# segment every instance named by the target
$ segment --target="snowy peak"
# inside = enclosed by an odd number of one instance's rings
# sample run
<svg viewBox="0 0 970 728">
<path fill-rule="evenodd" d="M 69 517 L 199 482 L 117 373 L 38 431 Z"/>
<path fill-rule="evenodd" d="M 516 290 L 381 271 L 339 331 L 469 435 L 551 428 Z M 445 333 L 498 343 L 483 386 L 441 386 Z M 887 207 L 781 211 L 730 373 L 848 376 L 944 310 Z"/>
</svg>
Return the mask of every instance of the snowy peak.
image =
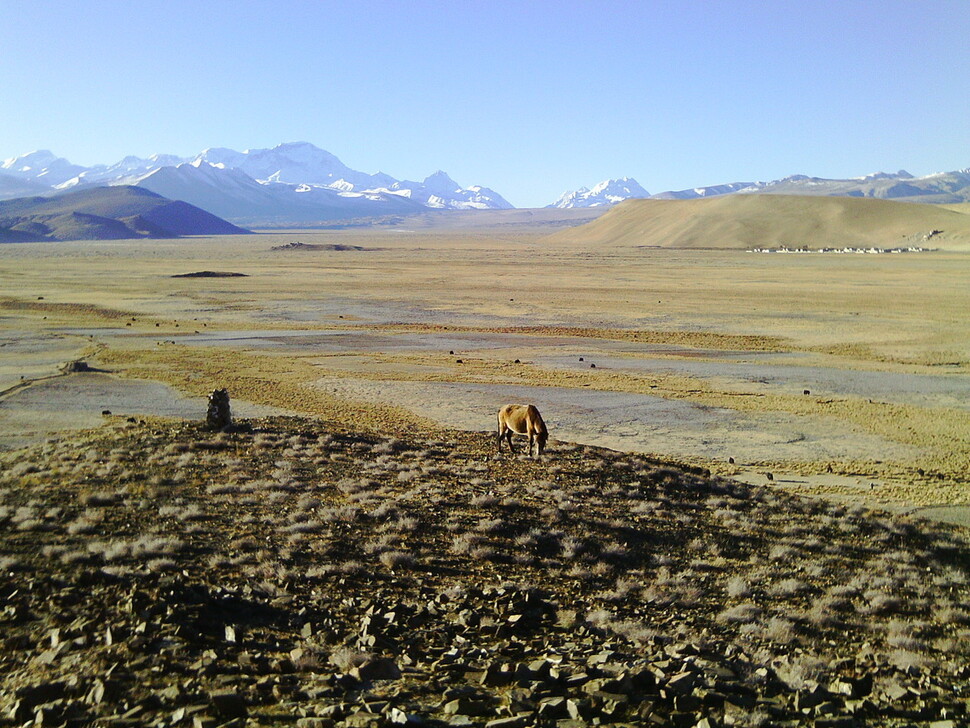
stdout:
<svg viewBox="0 0 970 728">
<path fill-rule="evenodd" d="M 237 163 L 226 166 L 234 166 L 258 180 L 267 180 L 272 178 L 276 181 L 290 183 L 326 184 L 356 174 L 345 165 L 334 155 L 306 142 L 283 143 L 271 149 L 248 150 Z"/>
<path fill-rule="evenodd" d="M 489 188 L 475 185 L 468 188 L 463 188 L 443 171 L 439 170 L 425 178 L 423 182 L 418 182 L 407 180 L 396 182 L 380 190 L 411 199 L 433 209 L 510 209 L 514 207 L 500 195 Z"/>
<path fill-rule="evenodd" d="M 35 176 L 52 163 L 59 160 L 50 150 L 36 150 L 29 153 L 7 159 L 0 165 L 0 169 L 9 174 L 14 174 L 20 176 Z"/>
<path fill-rule="evenodd" d="M 570 192 L 566 192 L 554 203 L 547 207 L 564 208 L 583 208 L 607 206 L 611 206 L 627 199 L 649 197 L 649 193 L 634 179 L 629 177 L 604 180 L 592 188 L 583 188 Z"/>
<path fill-rule="evenodd" d="M 861 177 L 856 179 L 862 182 L 868 182 L 885 179 L 914 179 L 913 175 L 904 170 L 900 170 L 895 173 L 890 173 L 878 172 Z"/>
<path fill-rule="evenodd" d="M 233 168 L 238 166 L 245 158 L 245 154 L 239 152 L 228 148 L 215 147 L 204 150 L 192 160 L 193 164 L 200 161 L 217 166 L 221 166 L 225 168 Z"/>
<path fill-rule="evenodd" d="M 5 160 L 0 168 L 3 173 L 14 176 L 26 182 L 35 182 L 52 187 L 68 180 L 85 171 L 84 167 L 72 164 L 66 159 L 58 157 L 48 150 L 38 150 L 23 155 Z"/>
<path fill-rule="evenodd" d="M 289 183 L 327 183 L 347 172 L 352 172 L 335 156 L 307 142 L 282 143 L 271 149 L 249 149 L 243 152 L 221 147 L 209 148 L 198 154 L 192 163 L 201 162 L 228 169 L 237 169 L 258 180 L 270 180 Z"/>
<path fill-rule="evenodd" d="M 443 171 L 439 170 L 425 178 L 423 182 L 423 186 L 432 193 L 447 196 L 448 196 L 463 189 Z"/>
</svg>

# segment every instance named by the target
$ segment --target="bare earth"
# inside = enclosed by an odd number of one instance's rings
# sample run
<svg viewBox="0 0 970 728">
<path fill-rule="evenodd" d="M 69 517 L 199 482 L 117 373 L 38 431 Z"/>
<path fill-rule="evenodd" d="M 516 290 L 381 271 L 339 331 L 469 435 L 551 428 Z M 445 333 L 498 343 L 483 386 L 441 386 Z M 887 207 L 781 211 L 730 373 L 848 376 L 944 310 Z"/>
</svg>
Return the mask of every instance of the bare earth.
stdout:
<svg viewBox="0 0 970 728">
<path fill-rule="evenodd" d="M 96 426 L 103 412 L 202 418 L 205 393 L 227 385 L 240 416 L 286 411 L 339 419 L 379 432 L 452 428 L 490 431 L 498 404 L 515 399 L 537 403 L 558 439 L 673 458 L 745 481 L 788 489 L 965 522 L 970 498 L 970 254 L 944 251 L 902 255 L 754 255 L 741 251 L 675 250 L 560 244 L 521 232 L 286 232 L 237 238 L 9 245 L 0 249 L 0 445 L 9 449 L 69 428 Z M 239 278 L 172 278 L 204 269 L 246 273 Z M 99 373 L 60 375 L 63 363 L 81 358 Z M 295 241 L 320 248 L 271 250 Z"/>
</svg>

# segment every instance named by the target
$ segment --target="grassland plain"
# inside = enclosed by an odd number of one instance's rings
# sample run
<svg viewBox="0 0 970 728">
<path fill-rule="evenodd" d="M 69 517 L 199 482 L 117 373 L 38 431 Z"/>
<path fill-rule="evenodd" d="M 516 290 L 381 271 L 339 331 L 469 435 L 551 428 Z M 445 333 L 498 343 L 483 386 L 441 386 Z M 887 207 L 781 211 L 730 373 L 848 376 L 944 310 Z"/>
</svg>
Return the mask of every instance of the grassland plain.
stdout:
<svg viewBox="0 0 970 728">
<path fill-rule="evenodd" d="M 955 396 L 913 402 L 891 395 L 821 389 L 807 396 L 799 386 L 758 376 L 770 366 L 817 367 L 867 376 L 934 377 L 941 382 L 965 383 L 970 375 L 970 256 L 956 252 L 892 255 L 773 256 L 721 250 L 671 250 L 555 244 L 524 233 L 445 233 L 432 231 L 300 232 L 169 241 L 6 246 L 0 251 L 0 305 L 5 337 L 42 336 L 57 343 L 58 358 L 73 346 L 77 358 L 90 357 L 114 372 L 164 381 L 196 396 L 224 384 L 236 398 L 395 431 L 431 425 L 419 401 L 344 400 L 313 384 L 328 378 L 355 378 L 380 391 L 381 382 L 424 381 L 551 387 L 650 395 L 768 420 L 783 415 L 823 429 L 830 421 L 850 433 L 881 438 L 882 445 L 865 453 L 825 452 L 814 458 L 791 457 L 781 441 L 774 457 L 745 458 L 743 437 L 735 436 L 738 463 L 703 447 L 676 456 L 740 478 L 775 471 L 801 474 L 800 488 L 899 505 L 967 504 L 968 415 Z M 14 386 L 31 360 L 12 346 L 0 355 L 0 380 Z M 609 355 L 616 362 L 592 370 L 561 364 L 584 355 L 591 361 Z M 746 376 L 718 376 L 718 366 L 727 360 L 750 367 Z M 172 278 L 201 270 L 246 273 L 234 278 Z M 689 375 L 676 370 L 676 362 L 708 363 L 709 375 Z M 295 242 L 351 249 L 276 249 Z M 653 452 L 648 429 L 630 447 Z M 29 371 L 35 375 L 59 362 L 41 357 Z M 845 484 L 807 476 L 845 474 Z M 887 486 L 863 493 L 860 481 Z"/>
</svg>

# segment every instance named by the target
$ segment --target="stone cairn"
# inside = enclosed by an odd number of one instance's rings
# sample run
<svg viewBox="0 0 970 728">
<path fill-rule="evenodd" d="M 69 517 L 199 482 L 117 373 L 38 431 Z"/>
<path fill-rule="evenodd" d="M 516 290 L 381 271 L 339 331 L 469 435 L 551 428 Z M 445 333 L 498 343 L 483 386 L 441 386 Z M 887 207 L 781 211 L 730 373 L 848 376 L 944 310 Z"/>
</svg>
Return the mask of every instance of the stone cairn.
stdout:
<svg viewBox="0 0 970 728">
<path fill-rule="evenodd" d="M 221 431 L 230 427 L 232 423 L 230 404 L 230 399 L 226 388 L 214 390 L 209 396 L 206 418 L 206 424 L 209 429 L 217 431 Z"/>
</svg>

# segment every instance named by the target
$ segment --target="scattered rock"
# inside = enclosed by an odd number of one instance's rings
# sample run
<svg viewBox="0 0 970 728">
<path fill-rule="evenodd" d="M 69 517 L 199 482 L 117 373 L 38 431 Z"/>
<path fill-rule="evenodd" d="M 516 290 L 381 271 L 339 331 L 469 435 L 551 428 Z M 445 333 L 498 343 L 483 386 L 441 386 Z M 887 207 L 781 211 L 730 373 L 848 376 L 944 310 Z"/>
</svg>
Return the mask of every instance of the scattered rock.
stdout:
<svg viewBox="0 0 970 728">
<path fill-rule="evenodd" d="M 342 244 L 316 244 L 304 243 L 299 241 L 271 247 L 272 251 L 292 252 L 309 251 L 337 251 L 341 252 L 348 251 L 363 251 L 369 249 L 361 246 Z"/>
<path fill-rule="evenodd" d="M 232 690 L 223 690 L 210 693 L 209 697 L 212 705 L 216 713 L 226 719 L 241 718 L 246 718 L 248 715 L 248 710 L 246 698 Z"/>
<path fill-rule="evenodd" d="M 385 680 L 396 680 L 401 678 L 401 670 L 393 659 L 381 657 L 369 659 L 362 664 L 351 669 L 350 674 L 362 681 Z"/>
<path fill-rule="evenodd" d="M 899 518 L 851 513 L 667 463 L 595 448 L 563 449 L 553 471 L 529 461 L 485 460 L 495 447 L 478 433 L 438 436 L 437 441 L 401 433 L 399 447 L 383 448 L 388 438 L 349 432 L 329 422 L 267 417 L 251 432 L 229 430 L 215 438 L 204 422 L 140 423 L 0 457 L 0 724 L 236 726 L 278 715 L 299 726 L 546 725 L 567 728 L 595 725 L 715 726 L 748 724 L 757 717 L 765 726 L 960 723 L 970 679 L 962 645 L 931 670 L 915 665 L 897 667 L 885 659 L 890 620 L 939 626 L 940 606 L 966 603 L 970 589 L 953 565 L 967 563 L 966 543 L 944 527 L 926 533 Z M 812 564 L 839 567 L 837 584 L 870 578 L 891 547 L 894 568 L 920 575 L 924 592 L 901 613 L 866 615 L 863 593 L 843 597 L 853 623 L 835 628 L 798 620 L 798 648 L 761 637 L 768 618 L 781 609 L 809 609 L 815 597 L 768 594 L 771 585 L 799 568 L 798 555 L 777 561 L 768 556 L 774 537 L 813 544 L 822 537 L 839 548 L 837 559 L 815 547 Z M 822 657 L 811 664 L 819 679 L 796 691 L 781 680 L 803 653 Z M 390 575 L 381 565 L 382 547 L 415 552 L 420 568 Z M 752 585 L 755 572 L 765 584 L 735 603 L 724 585 L 740 574 Z M 753 623 L 718 619 L 723 610 L 746 605 L 761 610 Z M 150 462 L 152 475 L 132 488 L 131 469 L 105 464 Z M 834 571 L 819 579 L 805 568 L 796 574 L 821 595 Z M 45 475 L 12 481 L 14 466 L 34 468 Z M 39 526 L 20 531 L 16 518 Z M 488 495 L 473 506 L 469 493 Z M 463 553 L 465 535 L 475 554 Z"/>
<path fill-rule="evenodd" d="M 89 365 L 88 363 L 82 360 L 75 360 L 65 364 L 61 367 L 61 371 L 65 373 L 84 373 L 94 371 Z"/>
<path fill-rule="evenodd" d="M 243 273 L 231 272 L 207 271 L 201 271 L 183 274 L 177 274 L 170 276 L 174 278 L 217 278 L 240 277 L 248 277 L 248 275 Z"/>
</svg>

